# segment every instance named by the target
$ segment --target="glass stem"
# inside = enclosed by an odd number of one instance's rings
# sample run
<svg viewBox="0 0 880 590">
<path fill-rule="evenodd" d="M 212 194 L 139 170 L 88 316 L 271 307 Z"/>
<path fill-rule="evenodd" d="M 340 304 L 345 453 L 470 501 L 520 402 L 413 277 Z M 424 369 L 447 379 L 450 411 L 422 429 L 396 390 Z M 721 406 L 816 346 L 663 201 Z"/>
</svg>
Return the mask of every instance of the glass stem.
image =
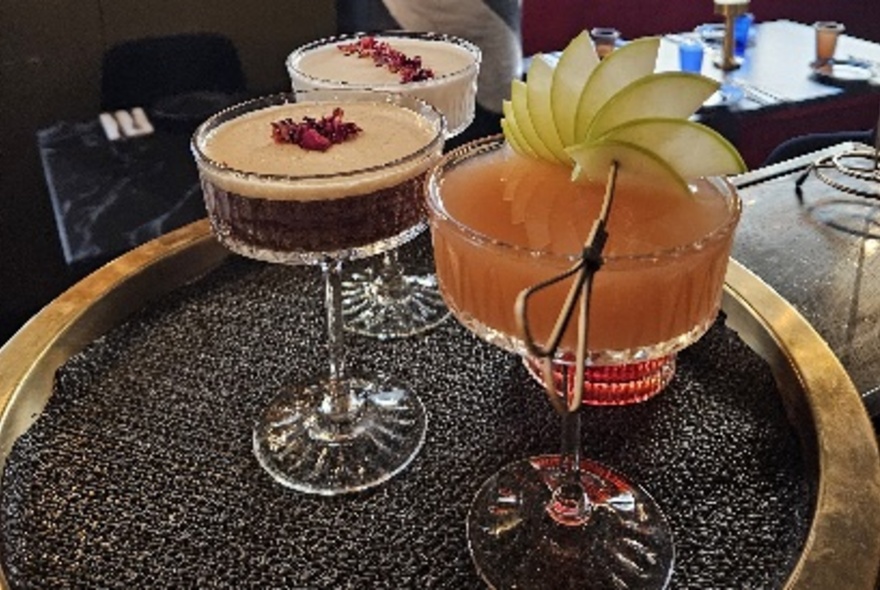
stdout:
<svg viewBox="0 0 880 590">
<path fill-rule="evenodd" d="M 395 248 L 383 254 L 381 273 L 383 281 L 388 284 L 396 285 L 401 280 L 403 273 L 403 269 L 400 263 L 397 249 Z"/>
<path fill-rule="evenodd" d="M 582 483 L 580 466 L 581 462 L 581 417 L 579 409 L 572 411 L 568 409 L 562 413 L 562 427 L 559 483 L 552 493 L 551 499 L 547 507 L 548 514 L 558 523 L 568 526 L 579 526 L 588 520 L 591 509 L 590 501 Z"/>
<path fill-rule="evenodd" d="M 388 273 L 397 274 L 397 269 L 399 266 L 399 260 L 397 248 L 392 248 L 384 253 L 382 262 L 383 272 Z"/>
<path fill-rule="evenodd" d="M 398 254 L 396 249 L 392 249 L 383 254 L 378 278 L 376 296 L 381 304 L 391 303 L 402 300 L 406 295 L 406 285 L 403 274 L 404 270 L 400 263 Z"/>
<path fill-rule="evenodd" d="M 321 264 L 325 285 L 325 306 L 327 329 L 327 346 L 329 366 L 329 399 L 325 400 L 325 405 L 329 405 L 330 413 L 341 414 L 347 413 L 349 402 L 344 376 L 345 370 L 344 361 L 344 329 L 342 311 L 342 298 L 341 294 L 342 266 L 341 260 L 326 260 Z"/>
</svg>

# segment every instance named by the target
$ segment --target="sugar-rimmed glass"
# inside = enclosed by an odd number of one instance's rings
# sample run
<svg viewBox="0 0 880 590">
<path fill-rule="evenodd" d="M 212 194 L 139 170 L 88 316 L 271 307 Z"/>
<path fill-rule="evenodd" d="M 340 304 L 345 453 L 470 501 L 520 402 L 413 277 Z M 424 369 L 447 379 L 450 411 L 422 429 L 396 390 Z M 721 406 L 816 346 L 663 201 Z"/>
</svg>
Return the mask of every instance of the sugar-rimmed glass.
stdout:
<svg viewBox="0 0 880 590">
<path fill-rule="evenodd" d="M 570 406 L 571 395 L 562 414 L 562 453 L 515 461 L 489 478 L 478 491 L 468 516 L 468 541 L 479 574 L 493 587 L 539 588 L 552 587 L 663 587 L 670 579 L 675 554 L 669 523 L 651 496 L 622 475 L 605 466 L 582 457 L 579 408 Z M 717 315 L 733 231 L 740 215 L 740 202 L 731 184 L 719 179 L 698 180 L 700 194 L 711 195 L 727 211 L 722 223 L 698 238 L 678 246 L 640 254 L 605 257 L 593 283 L 589 300 L 588 365 L 615 367 L 634 360 L 649 361 L 669 355 L 691 344 L 707 329 Z M 522 355 L 530 350 L 517 324 L 515 306 L 520 293 L 570 270 L 582 254 L 558 255 L 507 242 L 474 229 L 468 223 L 450 213 L 448 196 L 450 175 L 465 166 L 474 166 L 507 150 L 503 140 L 497 136 L 468 144 L 446 156 L 428 178 L 428 206 L 440 289 L 456 319 L 484 340 Z M 530 329 L 538 342 L 547 340 L 567 294 L 568 284 L 545 290 L 531 308 Z M 560 355 L 571 355 L 576 347 L 576 334 L 564 334 Z M 471 179 L 475 168 L 465 173 Z"/>
<path fill-rule="evenodd" d="M 420 98 L 444 114 L 447 120 L 447 139 L 456 136 L 469 126 L 474 117 L 477 82 L 482 52 L 473 43 L 455 36 L 430 32 L 384 31 L 373 33 L 353 33 L 317 40 L 297 48 L 287 57 L 286 64 L 294 90 L 322 88 L 355 88 L 407 94 Z M 346 328 L 353 332 L 381 339 L 411 336 L 431 329 L 446 319 L 449 312 L 437 291 L 436 278 L 431 269 L 405 268 L 399 259 L 397 249 L 390 249 L 384 253 L 378 264 L 347 272 L 343 282 L 343 315 Z M 425 67 L 437 70 L 435 77 L 419 81 L 400 83 L 398 75 L 373 66 L 370 60 L 344 55 L 339 46 L 355 43 L 369 36 L 389 44 L 409 57 L 421 56 Z M 443 65 L 448 59 L 451 65 Z"/>
<path fill-rule="evenodd" d="M 280 483 L 303 492 L 330 495 L 361 490 L 380 484 L 406 467 L 417 454 L 424 441 L 427 417 L 421 401 L 407 386 L 392 379 L 348 375 L 345 369 L 340 286 L 342 262 L 383 252 L 405 242 L 420 230 L 424 211 L 420 202 L 426 172 L 442 154 L 445 120 L 433 107 L 414 97 L 373 92 L 337 89 L 274 95 L 250 100 L 215 114 L 197 129 L 191 141 L 212 228 L 220 242 L 235 253 L 272 263 L 321 266 L 325 280 L 329 376 L 322 381 L 285 387 L 263 412 L 254 429 L 254 451 L 262 466 Z M 281 109 L 298 105 L 329 115 L 336 106 L 355 111 L 354 122 L 375 110 L 406 121 L 396 132 L 415 136 L 410 145 L 386 157 L 372 155 L 371 163 L 343 165 L 324 172 L 321 162 L 309 172 L 297 175 L 297 164 L 290 164 L 290 173 L 232 166 L 207 147 L 225 124 L 266 112 L 274 120 L 295 115 Z M 253 132 L 265 134 L 261 150 L 301 149 L 295 146 L 273 146 L 269 124 Z M 346 162 L 371 145 L 356 138 L 345 148 L 349 157 L 335 159 Z M 343 152 L 340 145 L 329 148 Z"/>
</svg>

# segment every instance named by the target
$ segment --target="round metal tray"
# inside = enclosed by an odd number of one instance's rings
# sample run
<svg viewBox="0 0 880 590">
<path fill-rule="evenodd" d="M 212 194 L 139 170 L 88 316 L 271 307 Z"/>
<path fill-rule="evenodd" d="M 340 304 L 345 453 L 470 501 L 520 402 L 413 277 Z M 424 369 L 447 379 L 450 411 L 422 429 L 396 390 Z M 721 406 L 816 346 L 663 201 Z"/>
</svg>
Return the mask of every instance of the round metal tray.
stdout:
<svg viewBox="0 0 880 590">
<path fill-rule="evenodd" d="M 880 567 L 880 458 L 871 422 L 849 377 L 824 341 L 788 303 L 741 265 L 732 260 L 728 272 L 723 305 L 728 325 L 770 365 L 791 423 L 801 439 L 816 500 L 804 549 L 786 582 L 785 588 L 875 588 Z M 51 395 L 55 371 L 64 361 L 148 303 L 218 266 L 229 255 L 212 237 L 207 221 L 200 221 L 137 248 L 79 282 L 36 315 L 0 351 L 0 466 L 4 465 L 15 440 L 36 420 Z M 4 572 L 0 570 L 0 588 L 9 587 Z"/>
</svg>

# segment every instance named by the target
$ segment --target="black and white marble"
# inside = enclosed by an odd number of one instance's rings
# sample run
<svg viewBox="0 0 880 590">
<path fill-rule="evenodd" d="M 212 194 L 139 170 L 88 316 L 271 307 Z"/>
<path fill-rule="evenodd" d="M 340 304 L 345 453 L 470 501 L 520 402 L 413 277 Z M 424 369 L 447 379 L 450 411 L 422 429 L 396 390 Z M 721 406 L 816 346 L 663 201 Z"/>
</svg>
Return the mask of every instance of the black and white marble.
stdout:
<svg viewBox="0 0 880 590">
<path fill-rule="evenodd" d="M 37 141 L 65 260 L 70 265 L 94 267 L 162 234 L 205 216 L 196 166 L 189 150 L 190 134 L 159 129 L 149 135 L 111 141 L 107 139 L 97 117 L 91 120 L 79 122 L 61 122 L 37 132 Z"/>
</svg>

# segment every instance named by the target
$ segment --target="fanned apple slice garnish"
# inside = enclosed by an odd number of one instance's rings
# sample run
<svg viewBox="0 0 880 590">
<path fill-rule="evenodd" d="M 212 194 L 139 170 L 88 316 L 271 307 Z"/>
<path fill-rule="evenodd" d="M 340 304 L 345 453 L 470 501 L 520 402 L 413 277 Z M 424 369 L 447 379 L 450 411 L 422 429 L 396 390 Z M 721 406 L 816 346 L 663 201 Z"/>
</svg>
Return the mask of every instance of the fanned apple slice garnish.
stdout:
<svg viewBox="0 0 880 590">
<path fill-rule="evenodd" d="M 621 89 L 638 79 L 647 75 L 654 71 L 660 39 L 655 37 L 649 37 L 635 40 L 613 51 L 596 66 L 584 87 L 579 98 L 576 115 L 573 142 L 578 143 L 583 141 L 595 115 L 606 102 Z"/>
<path fill-rule="evenodd" d="M 510 101 L 504 100 L 502 104 L 502 111 L 504 116 L 501 120 L 500 123 L 503 134 L 513 150 L 523 155 L 536 156 L 536 154 L 526 142 L 518 125 L 515 118 Z"/>
<path fill-rule="evenodd" d="M 647 75 L 632 82 L 617 92 L 606 101 L 595 114 L 590 125 L 586 131 L 586 140 L 596 138 L 613 128 L 628 121 L 649 117 L 685 118 L 693 114 L 719 87 L 719 83 L 707 77 L 687 73 L 671 71 Z"/>
<path fill-rule="evenodd" d="M 740 173 L 746 168 L 735 147 L 716 131 L 688 119 L 720 87 L 717 81 L 696 74 L 677 72 L 654 73 L 660 39 L 655 37 L 638 39 L 623 46 L 599 61 L 588 33 L 581 33 L 567 45 L 556 65 L 540 55 L 533 60 L 526 81 L 514 80 L 511 86 L 511 99 L 503 104 L 502 128 L 510 146 L 518 153 L 554 163 L 574 166 L 573 177 L 603 184 L 612 161 L 618 162 L 630 182 L 641 182 L 637 177 L 652 178 L 688 194 L 687 181 L 699 177 Z M 529 215 L 521 202 L 517 209 L 517 215 Z"/>
<path fill-rule="evenodd" d="M 670 164 L 686 179 L 692 179 L 703 176 L 725 175 L 743 173 L 746 169 L 746 165 L 736 148 L 725 138 L 714 130 L 706 126 L 686 119 L 656 118 L 647 118 L 627 122 L 612 129 L 599 138 L 630 143 L 650 150 Z"/>
<path fill-rule="evenodd" d="M 527 107 L 534 128 L 539 138 L 548 150 L 559 160 L 563 162 L 569 161 L 562 142 L 557 131 L 551 104 L 551 89 L 554 76 L 554 68 L 546 59 L 545 55 L 537 54 L 531 61 L 527 74 Z"/>
<path fill-rule="evenodd" d="M 551 87 L 551 104 L 556 128 L 562 143 L 566 146 L 576 144 L 575 135 L 576 116 L 582 91 L 591 75 L 600 62 L 588 31 L 583 31 L 573 39 L 562 52 L 554 70 Z"/>
<path fill-rule="evenodd" d="M 519 80 L 514 80 L 511 85 L 511 103 L 514 116 L 516 120 L 516 124 L 522 134 L 523 138 L 526 143 L 540 158 L 551 161 L 564 162 L 564 160 L 560 160 L 541 140 L 534 127 L 534 123 L 531 119 L 528 109 L 527 87 L 525 83 Z"/>
<path fill-rule="evenodd" d="M 615 162 L 619 164 L 618 175 L 618 183 L 622 185 L 635 185 L 673 194 L 678 193 L 684 198 L 690 197 L 691 193 L 686 180 L 672 165 L 655 152 L 646 148 L 629 142 L 605 139 L 585 143 L 566 149 L 576 164 L 572 174 L 573 180 L 605 184 L 610 169 Z"/>
</svg>

